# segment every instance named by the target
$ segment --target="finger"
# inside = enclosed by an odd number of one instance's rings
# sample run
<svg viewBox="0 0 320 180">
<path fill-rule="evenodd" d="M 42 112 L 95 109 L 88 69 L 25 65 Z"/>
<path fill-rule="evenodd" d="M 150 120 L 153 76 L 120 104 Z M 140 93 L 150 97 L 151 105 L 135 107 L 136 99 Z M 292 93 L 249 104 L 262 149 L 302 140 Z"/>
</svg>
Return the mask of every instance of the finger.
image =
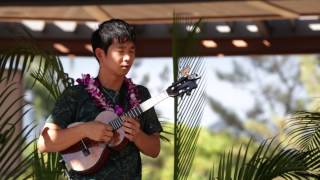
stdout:
<svg viewBox="0 0 320 180">
<path fill-rule="evenodd" d="M 112 137 L 113 136 L 113 132 L 111 131 L 106 131 L 104 134 L 104 136 Z"/>
<path fill-rule="evenodd" d="M 125 116 L 123 117 L 124 121 L 131 122 L 135 122 L 138 120 L 133 118 L 132 118 L 128 116 Z"/>
<path fill-rule="evenodd" d="M 113 130 L 111 126 L 110 125 L 106 125 L 105 128 L 105 130 L 110 131 L 112 131 Z"/>
<path fill-rule="evenodd" d="M 131 119 L 125 122 L 127 124 L 131 124 L 131 125 L 136 127 L 140 127 L 140 123 L 134 119 Z"/>
<path fill-rule="evenodd" d="M 124 136 L 129 140 L 132 141 L 133 140 L 133 136 L 129 134 L 125 134 Z"/>
<path fill-rule="evenodd" d="M 101 137 L 100 137 L 99 141 L 104 142 L 108 142 L 106 141 L 111 138 L 104 136 L 103 136 Z"/>
<path fill-rule="evenodd" d="M 109 134 L 102 137 L 105 139 L 112 139 L 113 136 L 110 136 Z"/>
<path fill-rule="evenodd" d="M 130 122 L 129 124 L 129 122 L 124 126 L 135 130 L 136 130 L 140 129 L 140 124 L 136 122 Z"/>
<path fill-rule="evenodd" d="M 111 141 L 111 137 L 104 137 L 102 140 L 102 141 L 107 143 Z"/>
<path fill-rule="evenodd" d="M 126 122 L 127 120 L 128 122 L 130 117 L 126 116 L 122 116 L 124 117 L 121 117 L 123 121 L 125 121 Z"/>
<path fill-rule="evenodd" d="M 133 130 L 130 128 L 125 127 L 123 128 L 125 132 L 125 133 L 132 134 Z"/>
<path fill-rule="evenodd" d="M 140 123 L 138 121 L 134 120 L 133 119 L 132 123 L 136 128 L 140 128 Z"/>
<path fill-rule="evenodd" d="M 131 128 L 133 127 L 133 124 L 129 122 L 125 122 L 123 125 L 124 127 Z"/>
</svg>

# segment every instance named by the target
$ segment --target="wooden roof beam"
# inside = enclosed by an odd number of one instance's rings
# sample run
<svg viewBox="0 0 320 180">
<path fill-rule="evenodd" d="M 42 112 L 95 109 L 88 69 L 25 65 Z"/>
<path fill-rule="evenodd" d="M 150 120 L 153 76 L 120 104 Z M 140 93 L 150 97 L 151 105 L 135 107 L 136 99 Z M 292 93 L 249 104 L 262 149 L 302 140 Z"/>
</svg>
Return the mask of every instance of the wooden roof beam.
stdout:
<svg viewBox="0 0 320 180">
<path fill-rule="evenodd" d="M 281 7 L 277 5 L 270 3 L 272 2 L 266 1 L 248 1 L 247 3 L 254 7 L 259 8 L 264 11 L 268 11 L 278 15 L 284 18 L 290 18 L 288 19 L 298 18 L 300 15 L 296 12 L 292 10 Z"/>
<path fill-rule="evenodd" d="M 112 17 L 111 15 L 99 6 L 95 5 L 90 5 L 92 6 L 83 6 L 82 8 L 91 16 L 98 21 L 103 21 L 111 19 Z"/>
</svg>

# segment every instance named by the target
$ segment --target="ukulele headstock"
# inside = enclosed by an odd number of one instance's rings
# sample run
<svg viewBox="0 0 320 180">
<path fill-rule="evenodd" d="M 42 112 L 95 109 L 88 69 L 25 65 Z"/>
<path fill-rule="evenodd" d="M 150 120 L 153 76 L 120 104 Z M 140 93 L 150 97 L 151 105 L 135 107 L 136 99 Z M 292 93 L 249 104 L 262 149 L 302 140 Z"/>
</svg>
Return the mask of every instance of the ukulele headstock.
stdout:
<svg viewBox="0 0 320 180">
<path fill-rule="evenodd" d="M 189 75 L 190 69 L 190 67 L 186 67 L 180 71 L 180 73 L 182 76 L 175 82 L 174 82 L 166 89 L 167 93 L 170 97 L 183 96 L 184 94 L 189 95 L 191 95 L 192 90 L 197 88 L 198 85 L 197 85 L 196 81 L 201 77 L 194 73 Z"/>
</svg>

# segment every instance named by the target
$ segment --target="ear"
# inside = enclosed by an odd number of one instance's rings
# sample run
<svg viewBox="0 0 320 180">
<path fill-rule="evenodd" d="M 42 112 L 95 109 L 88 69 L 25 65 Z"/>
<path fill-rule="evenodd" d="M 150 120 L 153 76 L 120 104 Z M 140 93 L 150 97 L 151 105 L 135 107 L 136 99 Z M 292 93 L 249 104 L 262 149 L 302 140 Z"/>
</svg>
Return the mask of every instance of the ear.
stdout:
<svg viewBox="0 0 320 180">
<path fill-rule="evenodd" d="M 99 64 L 101 60 L 104 59 L 105 54 L 104 50 L 100 48 L 96 48 L 95 50 L 95 54 L 99 61 Z"/>
</svg>

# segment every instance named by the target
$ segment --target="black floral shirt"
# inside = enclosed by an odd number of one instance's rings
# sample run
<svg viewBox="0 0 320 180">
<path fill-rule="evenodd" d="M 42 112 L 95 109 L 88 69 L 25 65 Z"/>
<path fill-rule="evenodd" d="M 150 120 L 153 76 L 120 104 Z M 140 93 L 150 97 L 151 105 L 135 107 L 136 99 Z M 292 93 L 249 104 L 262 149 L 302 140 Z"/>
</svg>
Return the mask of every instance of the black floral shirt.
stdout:
<svg viewBox="0 0 320 180">
<path fill-rule="evenodd" d="M 97 115 L 103 110 L 97 106 L 82 85 L 76 85 L 65 90 L 56 102 L 51 118 L 47 120 L 47 122 L 54 123 L 62 128 L 66 128 L 70 124 L 76 122 L 86 122 L 94 120 Z M 141 158 L 139 149 L 131 141 L 125 148 L 120 151 L 111 150 L 109 158 L 101 170 L 94 174 L 88 175 L 81 175 L 74 171 L 70 170 L 69 173 L 70 179 L 81 179 L 100 180 L 104 179 L 113 180 L 132 180 L 141 179 Z M 141 128 L 145 133 L 150 134 L 163 131 L 153 107 L 138 117 L 140 121 Z M 123 84 L 118 95 L 112 90 L 104 88 L 100 88 L 107 100 L 113 103 L 120 104 L 126 112 L 128 109 L 128 101 L 126 100 L 127 94 L 127 88 Z M 139 93 L 139 97 L 143 102 L 151 97 L 149 91 L 143 86 L 137 86 Z"/>
</svg>

